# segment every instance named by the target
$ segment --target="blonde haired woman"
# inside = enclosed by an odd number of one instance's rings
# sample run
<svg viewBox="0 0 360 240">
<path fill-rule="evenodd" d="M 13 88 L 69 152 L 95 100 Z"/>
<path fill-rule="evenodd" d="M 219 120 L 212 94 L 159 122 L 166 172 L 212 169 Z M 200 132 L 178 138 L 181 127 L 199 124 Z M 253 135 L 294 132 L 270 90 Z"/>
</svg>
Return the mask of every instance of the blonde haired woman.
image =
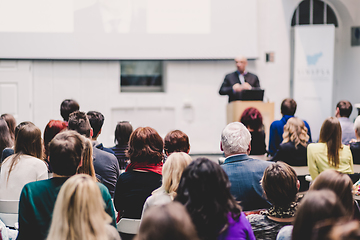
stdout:
<svg viewBox="0 0 360 240">
<path fill-rule="evenodd" d="M 94 180 L 89 175 L 83 174 L 78 174 L 68 179 L 61 188 L 55 204 L 50 231 L 47 240 L 101 240 L 120 240 L 120 237 L 116 229 L 110 225 L 112 220 L 110 216 L 104 211 L 104 202 L 99 188 Z"/>
<path fill-rule="evenodd" d="M 181 177 L 183 171 L 192 161 L 191 157 L 187 154 L 182 152 L 173 152 L 167 159 L 163 166 L 162 173 L 162 186 L 159 188 L 153 191 L 152 195 L 146 201 L 143 208 L 143 214 L 147 208 L 151 206 L 164 204 L 174 201 L 172 200 L 176 197 L 176 193 Z"/>
<path fill-rule="evenodd" d="M 272 161 L 282 161 L 292 166 L 307 166 L 307 148 L 309 137 L 307 133 L 308 131 L 304 123 L 301 119 L 294 117 L 289 119 L 284 127 L 283 140 L 282 144 L 279 146 L 278 150 L 272 159 Z"/>
</svg>

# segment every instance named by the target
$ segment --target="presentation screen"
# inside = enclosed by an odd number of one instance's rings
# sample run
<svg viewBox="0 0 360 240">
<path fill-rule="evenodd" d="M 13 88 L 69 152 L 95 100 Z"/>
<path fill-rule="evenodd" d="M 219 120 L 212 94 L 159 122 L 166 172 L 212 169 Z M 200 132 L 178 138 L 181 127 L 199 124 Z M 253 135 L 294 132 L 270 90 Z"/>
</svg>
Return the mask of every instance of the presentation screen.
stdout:
<svg viewBox="0 0 360 240">
<path fill-rule="evenodd" d="M 243 55 L 249 58 L 257 58 L 257 0 L 123 0 L 0 0 L 0 58 L 7 59 L 230 59 L 237 55 Z"/>
</svg>

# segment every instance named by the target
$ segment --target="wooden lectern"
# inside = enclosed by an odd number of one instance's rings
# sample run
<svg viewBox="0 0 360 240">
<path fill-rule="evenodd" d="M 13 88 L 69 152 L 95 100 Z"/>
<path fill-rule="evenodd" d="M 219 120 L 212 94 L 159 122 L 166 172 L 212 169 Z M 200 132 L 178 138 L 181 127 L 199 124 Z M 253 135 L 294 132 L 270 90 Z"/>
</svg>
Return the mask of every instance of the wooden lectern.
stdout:
<svg viewBox="0 0 360 240">
<path fill-rule="evenodd" d="M 269 129 L 271 124 L 274 120 L 274 104 L 275 103 L 271 102 L 266 103 L 261 101 L 245 101 L 237 100 L 239 101 L 234 101 L 230 102 L 227 106 L 227 123 L 229 123 L 233 122 L 240 121 L 240 118 L 244 110 L 249 107 L 253 107 L 259 110 L 262 115 L 263 119 L 264 128 L 266 136 L 266 143 L 268 146 L 269 138 Z"/>
</svg>

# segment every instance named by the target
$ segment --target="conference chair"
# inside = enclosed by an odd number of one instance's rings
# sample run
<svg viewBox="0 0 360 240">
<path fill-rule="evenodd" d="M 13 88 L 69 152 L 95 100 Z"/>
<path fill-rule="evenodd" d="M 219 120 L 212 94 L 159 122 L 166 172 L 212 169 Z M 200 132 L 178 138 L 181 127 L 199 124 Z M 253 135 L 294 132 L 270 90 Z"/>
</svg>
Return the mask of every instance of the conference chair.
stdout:
<svg viewBox="0 0 360 240">
<path fill-rule="evenodd" d="M 9 227 L 17 229 L 18 227 L 18 209 L 19 201 L 17 200 L 0 200 L 0 218 L 4 223 L 7 227 Z"/>
<path fill-rule="evenodd" d="M 121 218 L 119 222 L 117 224 L 117 228 L 118 232 L 123 233 L 130 234 L 134 234 L 134 235 L 138 233 L 140 225 L 141 220 L 139 219 L 133 219 L 125 218 Z"/>
</svg>

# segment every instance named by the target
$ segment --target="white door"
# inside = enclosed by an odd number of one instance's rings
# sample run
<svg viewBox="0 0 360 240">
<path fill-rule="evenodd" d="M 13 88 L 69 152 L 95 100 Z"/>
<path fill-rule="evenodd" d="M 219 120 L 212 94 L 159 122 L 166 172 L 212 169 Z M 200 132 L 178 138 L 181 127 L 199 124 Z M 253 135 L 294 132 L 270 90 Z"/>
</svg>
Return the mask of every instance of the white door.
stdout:
<svg viewBox="0 0 360 240">
<path fill-rule="evenodd" d="M 33 100 L 32 91 L 32 76 L 31 61 L 19 61 L 5 60 L 0 62 L 0 114 L 7 113 L 12 114 L 15 118 L 18 123 L 25 121 L 32 121 L 33 119 L 32 110 L 33 106 L 32 105 Z"/>
</svg>

